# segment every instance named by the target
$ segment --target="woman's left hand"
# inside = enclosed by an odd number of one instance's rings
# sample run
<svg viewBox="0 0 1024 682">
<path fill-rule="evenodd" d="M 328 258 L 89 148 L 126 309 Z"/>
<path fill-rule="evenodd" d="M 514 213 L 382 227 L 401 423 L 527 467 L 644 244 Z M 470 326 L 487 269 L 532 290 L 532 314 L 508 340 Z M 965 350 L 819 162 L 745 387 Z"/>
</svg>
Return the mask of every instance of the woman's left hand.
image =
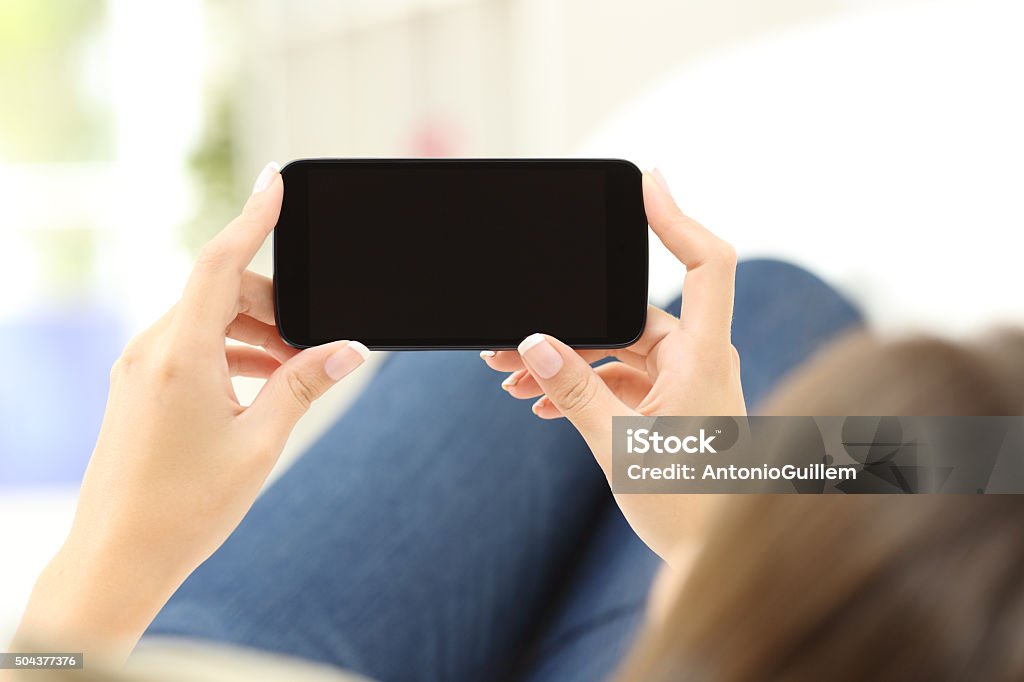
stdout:
<svg viewBox="0 0 1024 682">
<path fill-rule="evenodd" d="M 49 648 L 80 651 L 92 646 L 115 657 L 125 657 L 160 608 L 183 580 L 224 542 L 249 509 L 280 454 L 293 427 L 315 399 L 366 360 L 367 348 L 357 342 L 340 341 L 299 352 L 285 344 L 275 328 L 272 283 L 245 269 L 277 222 L 283 195 L 283 181 L 275 163 L 263 170 L 241 215 L 203 248 L 180 301 L 152 326 L 131 341 L 113 367 L 107 407 L 99 438 L 84 478 L 74 522 L 67 541 L 37 582 L 20 631 L 27 637 L 44 637 Z M 231 376 L 259 377 L 268 380 L 250 407 L 241 406 L 232 387 Z M 226 339 L 240 340 L 249 346 L 227 345 Z"/>
</svg>

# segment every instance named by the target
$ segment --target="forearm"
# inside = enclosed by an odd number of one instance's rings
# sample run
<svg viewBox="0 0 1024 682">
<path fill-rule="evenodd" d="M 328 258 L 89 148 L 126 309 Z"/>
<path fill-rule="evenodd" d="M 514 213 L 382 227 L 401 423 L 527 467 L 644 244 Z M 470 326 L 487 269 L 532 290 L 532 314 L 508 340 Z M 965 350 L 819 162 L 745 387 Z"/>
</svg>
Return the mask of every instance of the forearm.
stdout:
<svg viewBox="0 0 1024 682">
<path fill-rule="evenodd" d="M 124 662 L 149 624 L 184 579 L 181 570 L 159 565 L 127 546 L 102 542 L 86 543 L 70 538 L 38 577 L 11 649 L 16 651 L 28 647 L 38 648 L 43 645 L 47 650 L 83 652 L 93 661 L 100 659 Z"/>
</svg>

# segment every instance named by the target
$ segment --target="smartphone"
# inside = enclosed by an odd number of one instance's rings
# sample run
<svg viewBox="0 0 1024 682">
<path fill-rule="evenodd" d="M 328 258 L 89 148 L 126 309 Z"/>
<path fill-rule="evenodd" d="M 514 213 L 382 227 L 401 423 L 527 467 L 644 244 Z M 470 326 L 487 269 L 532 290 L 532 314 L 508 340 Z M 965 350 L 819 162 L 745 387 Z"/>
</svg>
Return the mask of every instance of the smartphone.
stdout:
<svg viewBox="0 0 1024 682">
<path fill-rule="evenodd" d="M 274 236 L 274 283 L 277 324 L 282 338 L 299 349 L 341 339 L 355 339 L 374 349 L 511 349 L 532 332 L 548 333 L 575 347 L 624 347 L 637 339 L 645 326 L 647 299 L 647 221 L 643 206 L 640 171 L 629 161 L 608 159 L 302 159 L 283 167 L 284 201 Z"/>
</svg>

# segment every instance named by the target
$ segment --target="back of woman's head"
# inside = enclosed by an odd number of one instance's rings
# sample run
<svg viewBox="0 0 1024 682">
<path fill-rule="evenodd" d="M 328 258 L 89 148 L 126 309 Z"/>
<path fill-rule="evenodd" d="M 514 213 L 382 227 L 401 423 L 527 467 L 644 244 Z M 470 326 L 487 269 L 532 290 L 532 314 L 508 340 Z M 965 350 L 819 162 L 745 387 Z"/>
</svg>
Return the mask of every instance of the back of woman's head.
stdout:
<svg viewBox="0 0 1024 682">
<path fill-rule="evenodd" d="M 736 495 L 726 501 L 690 574 L 663 617 L 649 624 L 623 670 L 622 679 L 631 681 L 705 680 L 716 682 L 747 680 L 1024 680 L 1024 496 Z M 864 334 L 841 341 L 790 377 L 761 410 L 767 414 L 822 415 L 1019 415 L 1024 407 L 1024 334 L 1002 333 L 970 346 L 927 338 L 885 343 Z"/>
<path fill-rule="evenodd" d="M 1018 415 L 1024 413 L 1024 331 L 1003 330 L 986 336 L 970 345 L 927 337 L 912 338 L 896 341 L 884 341 L 865 333 L 854 334 L 840 340 L 787 377 L 768 399 L 760 412 L 774 415 L 970 415 L 985 416 Z"/>
</svg>

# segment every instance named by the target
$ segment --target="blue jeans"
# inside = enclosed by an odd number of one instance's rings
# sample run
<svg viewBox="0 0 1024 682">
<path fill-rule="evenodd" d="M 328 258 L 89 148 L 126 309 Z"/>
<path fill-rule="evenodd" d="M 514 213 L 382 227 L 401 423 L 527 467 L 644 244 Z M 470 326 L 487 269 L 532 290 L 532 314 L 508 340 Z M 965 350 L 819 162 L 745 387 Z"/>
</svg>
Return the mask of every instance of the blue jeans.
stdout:
<svg viewBox="0 0 1024 682">
<path fill-rule="evenodd" d="M 498 388 L 500 379 L 471 352 L 397 353 L 386 361 L 367 389 L 331 429 L 258 499 L 248 516 L 222 547 L 185 582 L 154 621 L 148 633 L 208 639 L 321 661 L 380 680 L 604 680 L 630 646 L 658 560 L 632 533 L 613 502 L 604 479 L 581 438 L 567 422 L 536 420 L 527 402 L 515 401 Z M 742 369 L 747 404 L 754 408 L 776 381 L 835 334 L 861 321 L 856 310 L 823 282 L 797 267 L 774 261 L 748 261 L 738 268 L 733 340 L 743 358 Z"/>
</svg>

